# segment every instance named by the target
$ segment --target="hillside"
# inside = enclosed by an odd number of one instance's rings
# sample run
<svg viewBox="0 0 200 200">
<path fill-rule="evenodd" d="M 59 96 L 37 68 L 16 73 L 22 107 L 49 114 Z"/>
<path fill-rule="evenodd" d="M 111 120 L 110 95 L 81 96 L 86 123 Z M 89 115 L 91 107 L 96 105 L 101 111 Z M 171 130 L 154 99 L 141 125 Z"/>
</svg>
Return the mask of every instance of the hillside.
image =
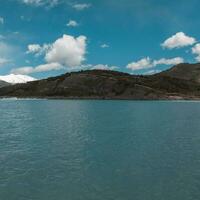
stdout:
<svg viewBox="0 0 200 200">
<path fill-rule="evenodd" d="M 199 79 L 200 75 L 199 64 L 194 65 L 188 64 L 181 64 L 159 74 L 148 76 L 137 76 L 115 71 L 97 70 L 85 71 L 68 73 L 60 76 L 37 81 L 0 88 L 0 96 L 5 97 L 29 97 L 52 98 L 69 98 L 92 99 L 136 99 L 134 100 L 145 99 L 200 99 L 200 84 Z"/>
<path fill-rule="evenodd" d="M 195 64 L 191 64 L 185 63 L 184 64 L 180 64 L 175 66 L 172 68 L 161 73 L 160 74 L 160 75 L 169 76 L 173 78 L 183 79 L 184 80 L 193 81 L 199 83 L 200 83 L 200 63 Z"/>
<path fill-rule="evenodd" d="M 7 86 L 11 85 L 10 84 L 4 81 L 1 81 L 0 79 L 0 88 Z"/>
</svg>

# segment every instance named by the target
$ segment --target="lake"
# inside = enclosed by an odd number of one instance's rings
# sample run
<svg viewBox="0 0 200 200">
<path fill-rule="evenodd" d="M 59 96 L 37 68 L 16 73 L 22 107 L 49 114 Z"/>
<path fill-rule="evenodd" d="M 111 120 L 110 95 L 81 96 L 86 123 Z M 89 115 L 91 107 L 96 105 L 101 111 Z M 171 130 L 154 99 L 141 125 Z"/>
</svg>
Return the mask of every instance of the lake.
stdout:
<svg viewBox="0 0 200 200">
<path fill-rule="evenodd" d="M 48 100 L 21 100 L 9 99 L 0 101 L 0 200 L 7 200 L 188 200 L 199 199 L 200 194 L 200 102 L 172 101 L 130 101 Z"/>
</svg>

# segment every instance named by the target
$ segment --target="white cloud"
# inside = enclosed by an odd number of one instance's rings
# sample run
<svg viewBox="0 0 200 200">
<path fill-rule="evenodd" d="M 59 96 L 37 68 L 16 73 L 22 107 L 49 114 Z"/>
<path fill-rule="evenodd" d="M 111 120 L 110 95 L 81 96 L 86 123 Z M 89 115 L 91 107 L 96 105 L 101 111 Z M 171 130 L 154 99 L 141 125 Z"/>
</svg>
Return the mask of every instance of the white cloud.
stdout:
<svg viewBox="0 0 200 200">
<path fill-rule="evenodd" d="M 68 35 L 63 35 L 63 37 L 62 38 L 58 38 L 54 43 L 50 44 L 46 44 L 42 45 L 38 44 L 30 44 L 28 45 L 26 53 L 29 54 L 34 54 L 37 56 L 45 54 L 45 58 L 47 62 L 56 62 L 54 61 L 59 62 L 63 64 L 63 65 L 67 64 L 70 66 L 76 64 L 70 63 L 75 61 L 79 64 L 84 60 L 85 60 L 84 56 L 86 52 L 86 39 L 88 39 L 84 36 L 80 36 L 76 38 L 72 36 Z"/>
<path fill-rule="evenodd" d="M 76 27 L 80 25 L 74 20 L 70 20 L 67 24 L 68 27 Z"/>
<path fill-rule="evenodd" d="M 4 18 L 2 17 L 0 17 L 0 24 L 4 24 Z"/>
<path fill-rule="evenodd" d="M 46 53 L 45 60 L 49 63 L 55 62 L 65 66 L 68 67 L 73 67 L 80 66 L 85 59 L 86 49 L 86 42 L 87 38 L 84 36 L 80 36 L 76 38 L 72 36 L 68 35 L 62 35 L 64 36 L 60 38 L 55 41 L 51 46 L 50 50 Z"/>
<path fill-rule="evenodd" d="M 160 45 L 164 48 L 171 49 L 175 48 L 179 48 L 192 45 L 195 43 L 196 43 L 196 39 L 192 37 L 187 36 L 186 34 L 182 32 L 179 32 L 177 33 L 166 40 Z"/>
<path fill-rule="evenodd" d="M 29 46 L 28 44 L 28 49 L 27 53 L 38 53 L 41 49 L 42 47 L 38 44 L 30 44 Z"/>
<path fill-rule="evenodd" d="M 85 3 L 81 4 L 75 4 L 71 6 L 78 11 L 81 11 L 87 9 L 91 7 L 91 4 Z"/>
<path fill-rule="evenodd" d="M 153 62 L 153 66 L 162 65 L 176 65 L 184 62 L 184 59 L 180 57 L 176 57 L 174 58 L 169 59 L 163 58 L 162 58 L 158 60 L 154 60 Z"/>
<path fill-rule="evenodd" d="M 200 62 L 200 43 L 196 44 L 192 49 L 192 53 L 197 55 L 197 57 L 195 58 L 197 62 Z"/>
<path fill-rule="evenodd" d="M 76 38 L 72 36 L 68 35 L 63 35 L 62 37 L 57 39 L 54 43 L 50 44 L 46 44 L 42 45 L 38 44 L 32 44 L 28 45 L 28 49 L 26 53 L 34 54 L 35 56 L 42 55 L 44 54 L 44 58 L 47 63 L 36 67 L 29 66 L 25 67 L 17 68 L 12 70 L 12 73 L 23 74 L 28 74 L 41 72 L 48 71 L 64 69 L 67 70 L 81 69 L 83 65 L 82 66 L 82 62 L 85 60 L 86 48 L 86 42 L 87 38 L 84 36 L 80 36 Z"/>
<path fill-rule="evenodd" d="M 127 68 L 132 70 L 135 71 L 140 70 L 147 69 L 155 67 L 159 65 L 176 65 L 184 62 L 184 59 L 180 57 L 171 58 L 171 59 L 162 58 L 158 60 L 152 60 L 148 57 L 146 58 L 144 58 L 136 62 L 133 62 L 127 65 Z"/>
<path fill-rule="evenodd" d="M 90 69 L 95 70 L 93 69 L 104 70 L 115 70 L 119 68 L 116 66 L 112 66 L 101 64 L 97 64 L 99 65 L 91 66 Z"/>
<path fill-rule="evenodd" d="M 34 67 L 29 66 L 25 67 L 17 68 L 18 69 L 13 69 L 12 68 L 11 73 L 16 74 L 20 74 L 24 75 L 36 73 L 43 72 L 51 71 L 56 70 L 60 70 L 64 68 L 63 66 L 58 63 L 47 63 L 49 64 L 45 64 Z"/>
<path fill-rule="evenodd" d="M 107 44 L 103 44 L 102 43 L 101 48 L 109 48 L 109 45 Z"/>
<path fill-rule="evenodd" d="M 127 68 L 135 71 L 136 70 L 140 70 L 149 68 L 153 67 L 153 65 L 150 58 L 149 57 L 145 57 L 147 58 L 144 58 L 136 62 L 133 62 L 127 65 Z"/>
</svg>

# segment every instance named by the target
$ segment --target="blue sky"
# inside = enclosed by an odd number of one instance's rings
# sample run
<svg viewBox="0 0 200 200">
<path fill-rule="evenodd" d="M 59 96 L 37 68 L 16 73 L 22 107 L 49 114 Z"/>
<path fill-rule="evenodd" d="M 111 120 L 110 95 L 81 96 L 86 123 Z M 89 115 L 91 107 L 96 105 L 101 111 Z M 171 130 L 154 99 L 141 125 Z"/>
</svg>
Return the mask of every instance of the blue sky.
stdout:
<svg viewBox="0 0 200 200">
<path fill-rule="evenodd" d="M 9 0 L 1 2 L 0 11 L 0 75 L 11 74 L 9 73 L 26 74 L 38 78 L 43 78 L 60 74 L 70 71 L 84 69 L 111 69 L 118 70 L 135 74 L 148 74 L 161 71 L 181 62 L 200 62 L 200 46 L 198 43 L 200 36 L 198 27 L 200 27 L 199 12 L 200 2 L 197 0 L 183 0 L 179 1 L 157 0 L 81 0 L 75 1 L 71 0 Z"/>
</svg>

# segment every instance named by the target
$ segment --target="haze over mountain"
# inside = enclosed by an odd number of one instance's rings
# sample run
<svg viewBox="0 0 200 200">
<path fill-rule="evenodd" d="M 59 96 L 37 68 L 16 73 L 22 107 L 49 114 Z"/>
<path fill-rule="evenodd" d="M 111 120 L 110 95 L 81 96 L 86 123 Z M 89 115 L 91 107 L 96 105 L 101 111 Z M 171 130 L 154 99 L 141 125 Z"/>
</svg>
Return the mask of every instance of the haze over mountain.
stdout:
<svg viewBox="0 0 200 200">
<path fill-rule="evenodd" d="M 153 75 L 139 76 L 115 71 L 105 70 L 92 70 L 68 73 L 60 76 L 26 83 L 27 84 L 18 84 L 6 87 L 0 89 L 0 96 L 5 97 L 19 97 L 50 98 L 95 99 L 167 99 L 200 99 L 200 64 L 179 64 L 164 72 Z"/>
</svg>

